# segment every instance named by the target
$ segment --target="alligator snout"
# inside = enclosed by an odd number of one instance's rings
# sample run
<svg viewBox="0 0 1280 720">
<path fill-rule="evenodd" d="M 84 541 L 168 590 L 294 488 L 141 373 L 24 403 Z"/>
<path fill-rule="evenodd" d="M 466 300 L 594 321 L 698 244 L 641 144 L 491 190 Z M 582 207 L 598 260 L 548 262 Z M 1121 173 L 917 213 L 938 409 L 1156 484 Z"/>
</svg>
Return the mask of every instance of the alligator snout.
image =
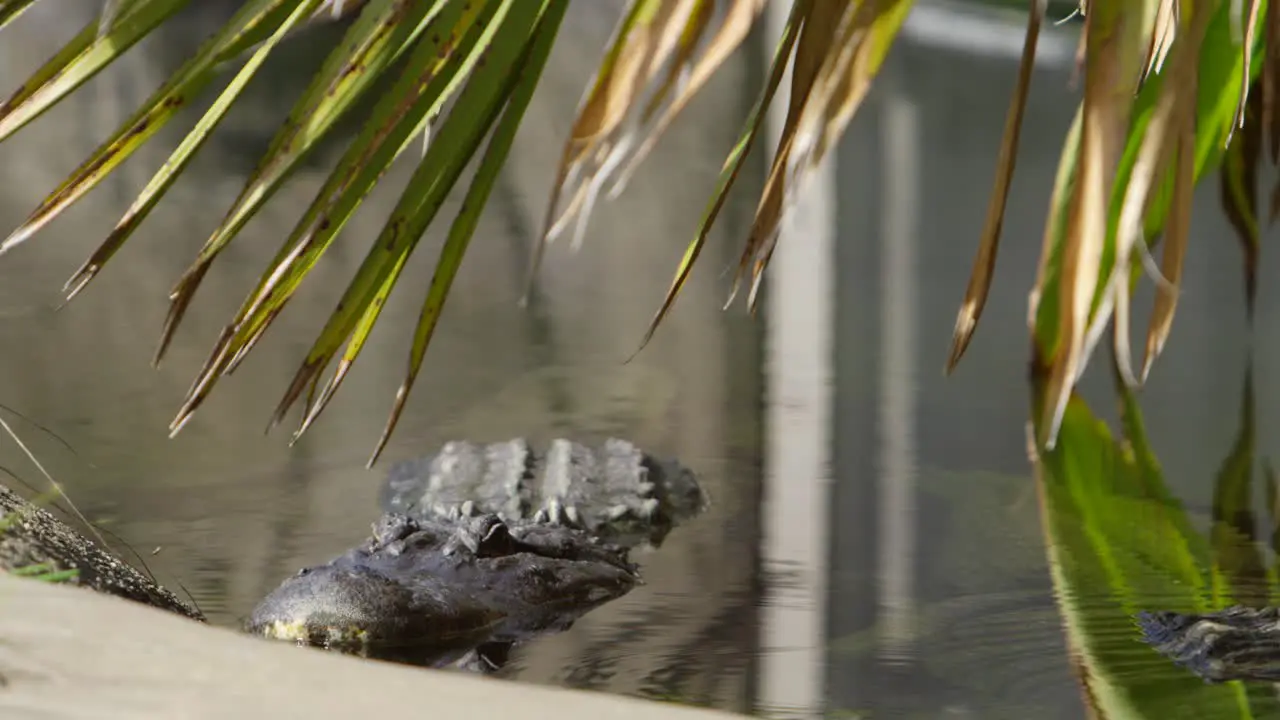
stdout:
<svg viewBox="0 0 1280 720">
<path fill-rule="evenodd" d="M 325 565 L 305 569 L 287 580 L 255 608 L 245 625 L 248 632 L 269 638 L 362 653 L 377 645 L 429 644 L 433 646 L 464 642 L 483 633 L 503 619 L 501 614 L 471 599 L 444 583 L 433 583 L 431 577 L 419 577 L 412 587 L 386 576 L 374 568 Z"/>
</svg>

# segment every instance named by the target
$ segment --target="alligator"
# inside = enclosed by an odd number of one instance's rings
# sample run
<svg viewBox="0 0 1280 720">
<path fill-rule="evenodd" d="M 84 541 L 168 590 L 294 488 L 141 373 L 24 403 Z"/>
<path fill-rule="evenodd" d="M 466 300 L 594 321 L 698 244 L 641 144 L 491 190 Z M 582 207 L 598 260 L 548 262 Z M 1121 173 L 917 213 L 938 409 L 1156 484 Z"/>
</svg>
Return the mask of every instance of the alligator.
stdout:
<svg viewBox="0 0 1280 720">
<path fill-rule="evenodd" d="M 567 630 L 581 615 L 630 591 L 641 579 L 629 556 L 633 548 L 660 545 L 674 525 L 702 511 L 708 501 L 692 472 L 676 462 L 655 459 L 625 440 L 609 439 L 594 447 L 558 438 L 540 452 L 522 438 L 483 445 L 460 441 L 448 442 L 436 455 L 400 463 L 390 470 L 379 500 L 384 513 L 373 525 L 372 536 L 361 545 L 321 565 L 304 568 L 261 601 L 245 623 L 245 630 L 258 635 L 370 657 L 421 665 L 497 669 L 512 646 L 538 635 Z"/>
<path fill-rule="evenodd" d="M 304 568 L 265 598 L 251 614 L 245 628 L 257 635 L 408 664 L 442 666 L 474 661 L 477 654 L 496 667 L 495 648 L 506 648 L 535 636 L 568 629 L 578 617 L 605 602 L 621 597 L 640 582 L 636 566 L 627 560 L 627 551 L 574 529 L 545 523 L 519 522 L 508 524 L 492 513 L 446 521 L 388 513 L 376 521 L 370 540 L 322 565 Z"/>
<path fill-rule="evenodd" d="M 1144 611 L 1137 614 L 1136 619 L 1144 640 L 1158 652 L 1208 682 L 1217 683 L 1235 680 L 1280 682 L 1280 607 L 1255 608 L 1237 605 L 1218 611 L 1200 614 L 1186 614 L 1169 611 Z"/>
<path fill-rule="evenodd" d="M 371 538 L 326 563 L 302 569 L 265 597 L 244 622 L 241 629 L 256 635 L 396 662 L 488 672 L 501 666 L 513 646 L 539 635 L 566 630 L 583 614 L 632 590 L 641 580 L 629 552 L 642 545 L 658 546 L 676 523 L 702 511 L 707 500 L 692 472 L 677 463 L 654 459 L 626 441 L 611 439 L 596 447 L 555 439 L 540 453 L 520 439 L 481 446 L 466 442 L 449 442 L 436 455 L 395 465 L 381 491 L 382 516 L 373 523 Z M 0 485 L 0 572 L 37 568 L 66 581 L 204 621 L 200 612 L 55 517 Z"/>
<path fill-rule="evenodd" d="M 559 438 L 550 442 L 544 452 L 533 450 L 525 439 L 479 445 L 463 441 L 447 442 L 436 455 L 397 463 L 390 470 L 380 498 L 384 512 L 453 519 L 476 514 L 495 514 L 505 521 L 547 523 L 579 528 L 603 540 L 626 547 L 659 547 L 674 525 L 703 511 L 708 500 L 691 470 L 672 460 L 660 460 L 643 452 L 630 442 L 609 438 L 595 448 Z"/>
</svg>

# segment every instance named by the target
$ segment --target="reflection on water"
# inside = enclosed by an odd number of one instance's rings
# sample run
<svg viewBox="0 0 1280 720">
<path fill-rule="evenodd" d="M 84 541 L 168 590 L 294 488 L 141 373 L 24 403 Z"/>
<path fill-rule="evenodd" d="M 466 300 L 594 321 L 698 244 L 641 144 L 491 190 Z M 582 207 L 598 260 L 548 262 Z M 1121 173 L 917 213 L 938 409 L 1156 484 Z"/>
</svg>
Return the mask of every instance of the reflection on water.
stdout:
<svg viewBox="0 0 1280 720">
<path fill-rule="evenodd" d="M 1200 532 L 1180 501 L 1169 492 L 1159 460 L 1149 444 L 1137 399 L 1118 382 L 1121 399 L 1120 419 L 1114 437 L 1079 397 L 1068 407 L 1061 445 L 1037 462 L 1037 481 L 1041 487 L 1050 565 L 1067 634 L 1070 656 L 1085 689 L 1086 704 L 1101 717 L 1142 717 L 1247 718 L 1280 716 L 1280 702 L 1271 688 L 1237 683 L 1207 684 L 1135 642 L 1134 615 L 1145 611 L 1202 612 L 1236 605 L 1265 606 L 1273 596 L 1274 574 L 1263 564 L 1262 549 L 1253 535 L 1254 404 L 1251 368 L 1245 371 L 1236 441 L 1229 447 L 1215 483 L 1210 533 Z"/>
<path fill-rule="evenodd" d="M 1187 268 L 1173 339 L 1139 398 L 1164 491 L 1130 487 L 1118 464 L 1075 469 L 1069 493 L 1055 493 L 1048 470 L 1037 477 L 1028 463 L 1025 428 L 1028 416 L 1026 308 L 1060 147 L 1078 97 L 1070 81 L 1071 27 L 1053 29 L 1034 78 L 994 283 L 980 329 L 955 375 L 944 379 L 941 368 L 981 227 L 1017 57 L 997 34 L 1020 36 L 1020 21 L 940 24 L 937 7 L 898 43 L 865 109 L 856 118 L 840 153 L 836 308 L 834 474 L 826 684 L 830 711 L 899 718 L 1082 718 L 1099 702 L 1115 717 L 1241 717 L 1239 687 L 1200 691 L 1201 682 L 1143 645 L 1130 613 L 1151 603 L 1175 606 L 1194 575 L 1222 578 L 1205 605 L 1228 603 L 1227 591 L 1258 600 L 1257 569 L 1271 565 L 1270 526 L 1239 511 L 1265 494 L 1256 464 L 1267 454 L 1265 426 L 1277 392 L 1268 362 L 1276 344 L 1264 333 L 1250 339 L 1245 317 L 1238 245 L 1218 206 L 1216 179 L 1206 183 L 1197 196 Z M 1087 408 L 1121 437 L 1114 392 L 1103 352 L 1082 385 Z M 1250 344 L 1254 355 L 1257 434 L 1254 465 L 1247 462 L 1241 391 Z M 1168 540 L 1196 536 L 1212 550 L 1175 565 Z M 911 203 L 912 230 L 904 239 L 889 232 L 901 201 Z M 890 349 L 906 337 L 917 344 L 914 362 L 894 361 Z M 1262 292 L 1256 323 L 1263 329 L 1276 304 Z M 903 185 L 904 158 L 917 158 L 916 180 Z M 1152 300 L 1148 282 L 1134 308 L 1144 318 Z M 908 465 L 891 452 L 894 442 L 912 447 Z M 915 150 L 904 154 L 898 144 L 903 133 L 913 134 Z M 891 381 L 909 388 L 905 406 L 895 397 Z M 1180 512 L 1191 530 L 1173 533 Z M 1253 717 L 1280 716 L 1255 704 Z M 1246 467 L 1256 470 L 1252 488 L 1243 478 Z M 903 309 L 904 284 L 915 307 Z M 1097 437 L 1081 444 L 1100 454 Z M 914 485 L 903 500 L 902 477 Z M 1117 440 L 1112 459 L 1129 447 Z M 1079 450 L 1063 439 L 1060 452 Z"/>
<path fill-rule="evenodd" d="M 1256 687 L 1206 686 L 1141 643 L 1130 616 L 1143 608 L 1181 610 L 1274 599 L 1273 547 L 1272 476 L 1256 469 L 1274 452 L 1268 432 L 1277 394 L 1269 337 L 1248 338 L 1239 279 L 1240 255 L 1209 183 L 1199 193 L 1173 341 L 1136 405 L 1120 414 L 1104 361 L 1088 374 L 1056 452 L 1034 467 L 1027 461 L 1026 300 L 1061 142 L 1077 99 L 1069 69 L 1073 28 L 1047 29 L 1026 118 L 995 283 L 975 341 L 952 379 L 939 373 L 983 215 L 1016 61 L 1020 20 L 950 22 L 936 5 L 911 21 L 841 149 L 822 213 L 831 212 L 832 290 L 796 296 L 831 304 L 832 353 L 817 336 L 770 334 L 770 353 L 800 384 L 772 386 L 762 409 L 761 328 L 737 309 L 720 312 L 728 278 L 700 271 L 652 345 L 629 365 L 620 363 L 633 350 L 681 252 L 760 78 L 762 51 L 740 53 L 617 201 L 598 209 L 581 253 L 552 250 L 541 294 L 527 311 L 516 306 L 529 249 L 574 107 L 620 3 L 578 3 L 458 280 L 417 389 L 380 469 L 361 469 L 397 387 L 408 344 L 394 330 L 414 322 L 421 285 L 391 297 L 382 328 L 327 414 L 295 449 L 261 429 L 300 357 L 391 207 L 409 164 L 394 168 L 258 352 L 220 388 L 178 439 L 165 440 L 165 427 L 216 334 L 321 182 L 333 153 L 304 168 L 214 267 L 161 369 L 148 368 L 170 286 L 238 191 L 240 182 L 321 54 L 324 32 L 287 45 L 141 231 L 82 297 L 58 313 L 58 290 L 173 146 L 177 126 L 36 239 L 0 263 L 0 398 L 56 430 L 78 453 L 38 436 L 33 444 L 89 516 L 139 550 L 162 583 L 186 589 L 215 623 L 232 625 L 288 573 L 336 554 L 367 535 L 384 466 L 432 450 L 447 440 L 621 436 L 697 469 L 713 501 L 709 512 L 674 531 L 659 551 L 637 556 L 647 584 L 556 635 L 515 650 L 500 676 L 764 713 L 764 698 L 824 704 L 767 711 L 879 718 L 1084 718 L 1091 708 L 1107 717 L 1277 717 Z M 0 150 L 0 226 L 12 227 L 142 99 L 234 2 L 208 0 Z M 0 41 L 0 84 L 11 89 L 88 16 L 81 0 L 46 0 Z M 708 251 L 716 271 L 732 263 L 753 204 L 745 192 L 733 198 Z M 830 358 L 830 426 L 776 425 L 829 380 L 807 361 Z M 442 236 L 431 232 L 408 275 L 426 279 Z M 761 489 L 762 416 L 774 423 L 768 492 Z M 1277 304 L 1261 285 L 1255 322 L 1269 328 Z M 0 465 L 22 467 L 16 450 L 0 444 Z M 760 606 L 798 598 L 806 605 L 763 613 Z M 826 511 L 827 528 L 804 517 Z"/>
</svg>

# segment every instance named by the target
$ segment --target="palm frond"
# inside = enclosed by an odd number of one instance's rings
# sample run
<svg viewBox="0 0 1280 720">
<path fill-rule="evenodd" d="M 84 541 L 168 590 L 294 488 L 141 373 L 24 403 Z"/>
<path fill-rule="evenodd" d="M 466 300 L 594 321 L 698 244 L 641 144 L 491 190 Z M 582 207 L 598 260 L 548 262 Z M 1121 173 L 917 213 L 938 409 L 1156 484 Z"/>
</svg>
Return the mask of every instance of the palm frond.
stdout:
<svg viewBox="0 0 1280 720">
<path fill-rule="evenodd" d="M 18 18 L 27 10 L 37 2 L 37 0 L 0 0 L 0 30 Z"/>
<path fill-rule="evenodd" d="M 250 353 L 383 175 L 419 135 L 432 137 L 379 236 L 307 353 L 272 417 L 276 424 L 305 396 L 295 442 L 325 409 L 362 350 L 411 254 L 468 166 L 479 157 L 462 209 L 452 222 L 413 335 L 407 370 L 373 459 L 389 439 L 420 369 L 447 295 L 560 29 L 569 0 L 248 0 L 1 243 L 0 255 L 26 242 L 109 175 L 225 72 L 233 77 L 66 286 L 69 300 L 82 293 L 153 210 L 274 51 L 310 24 L 342 18 L 347 28 L 274 136 L 257 168 L 174 287 L 156 355 L 159 363 L 210 267 L 334 127 L 358 107 L 369 114 L 315 197 L 217 339 L 169 430 L 179 433 L 217 384 Z M 1280 21 L 1265 0 L 1082 0 L 1079 62 L 1085 97 L 1065 141 L 1028 308 L 1036 365 L 1047 391 L 1040 441 L 1051 447 L 1073 390 L 1109 327 L 1127 387 L 1143 383 L 1170 333 L 1189 233 L 1190 194 L 1197 181 L 1221 168 L 1224 203 L 1242 241 L 1247 304 L 1252 308 L 1261 228 L 1256 168 L 1262 157 L 1280 160 Z M 752 311 L 786 216 L 863 103 L 913 5 L 912 0 L 794 0 L 758 101 L 745 119 L 676 272 L 639 344 L 645 346 L 674 305 L 760 133 L 762 122 L 790 71 L 785 119 L 736 269 L 729 303 L 743 287 Z M 579 107 L 565 143 L 527 280 L 533 284 L 547 245 L 572 228 L 573 244 L 582 244 L 597 198 L 621 193 L 661 137 L 752 32 L 770 0 L 629 0 Z M 101 12 L 0 105 L 0 141 L 7 140 L 189 5 L 187 0 L 104 0 Z M 1004 210 L 1015 170 L 1020 128 L 1048 0 L 1029 3 L 1024 51 L 1009 105 L 990 203 L 954 332 L 946 369 L 954 370 L 975 334 L 994 272 Z M 1135 372 L 1130 350 L 1130 295 L 1144 270 L 1158 285 L 1140 370 Z M 36 0 L 0 0 L 0 29 L 20 16 Z M 1159 267 L 1150 252 L 1164 238 Z"/>
</svg>

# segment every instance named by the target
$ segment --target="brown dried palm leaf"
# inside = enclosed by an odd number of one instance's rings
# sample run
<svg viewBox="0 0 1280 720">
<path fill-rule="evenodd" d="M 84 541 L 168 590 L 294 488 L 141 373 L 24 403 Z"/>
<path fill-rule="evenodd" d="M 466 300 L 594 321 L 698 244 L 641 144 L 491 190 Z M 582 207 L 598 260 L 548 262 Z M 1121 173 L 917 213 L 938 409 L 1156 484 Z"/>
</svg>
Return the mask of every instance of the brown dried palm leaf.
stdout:
<svg viewBox="0 0 1280 720">
<path fill-rule="evenodd" d="M 996 177 L 969 283 L 956 320 L 951 348 L 945 368 L 946 374 L 952 372 L 967 348 L 985 306 L 994 270 L 1005 209 L 1017 158 L 1019 137 L 1028 94 L 1040 29 L 1046 9 L 1046 0 L 1036 0 L 1031 6 L 1028 15 L 1028 22 L 1015 90 L 1009 106 L 997 164 Z"/>
<path fill-rule="evenodd" d="M 581 245 L 589 216 L 602 187 L 612 179 L 616 179 L 610 195 L 621 192 L 628 177 L 681 110 L 746 37 L 765 4 L 764 0 L 651 0 L 634 2 L 618 24 L 600 68 L 582 102 L 562 155 L 541 238 L 536 247 L 528 281 L 533 284 L 545 247 L 576 221 L 573 246 Z M 711 34 L 718 17 L 718 28 Z"/>
<path fill-rule="evenodd" d="M 1058 343 L 1048 363 L 1045 416 L 1039 425 L 1042 445 L 1052 447 L 1066 404 L 1086 359 L 1086 338 L 1107 240 L 1108 204 L 1115 170 L 1124 147 L 1132 100 L 1140 81 L 1152 23 L 1143 23 L 1143 10 L 1154 7 L 1152 0 L 1092 0 L 1086 8 L 1084 95 L 1077 180 L 1070 196 L 1058 289 Z"/>
<path fill-rule="evenodd" d="M 912 0 L 864 0 L 855 4 L 833 0 L 813 0 L 798 40 L 793 71 L 790 104 L 780 139 L 747 242 L 738 264 L 730 302 L 750 266 L 751 286 L 747 304 L 754 309 L 761 280 L 775 246 L 784 216 L 793 203 L 808 176 L 823 161 L 829 148 L 841 134 L 861 104 L 912 4 Z"/>
</svg>

